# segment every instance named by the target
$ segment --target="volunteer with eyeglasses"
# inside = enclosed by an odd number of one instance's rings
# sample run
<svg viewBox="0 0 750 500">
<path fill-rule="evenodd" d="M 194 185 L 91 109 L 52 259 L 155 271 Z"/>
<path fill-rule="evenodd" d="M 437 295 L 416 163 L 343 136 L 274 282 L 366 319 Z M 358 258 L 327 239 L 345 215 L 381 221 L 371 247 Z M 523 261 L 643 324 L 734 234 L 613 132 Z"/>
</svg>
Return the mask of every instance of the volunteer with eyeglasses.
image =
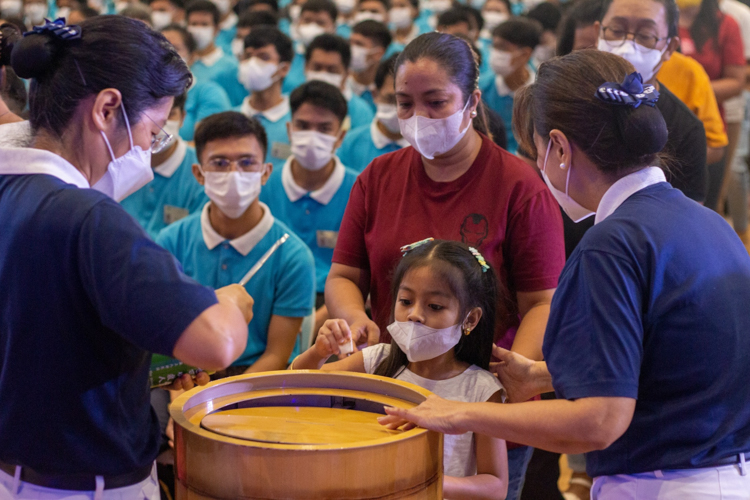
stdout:
<svg viewBox="0 0 750 500">
<path fill-rule="evenodd" d="M 19 77 L 32 79 L 29 115 L 34 138 L 28 148 L 0 148 L 0 209 L 4 231 L 0 243 L 0 307 L 2 312 L 0 399 L 0 493 L 17 499 L 64 498 L 82 495 L 93 499 L 160 498 L 154 463 L 160 444 L 159 424 L 149 405 L 148 380 L 151 352 L 169 355 L 205 369 L 222 369 L 240 355 L 245 347 L 252 300 L 242 287 L 230 286 L 215 292 L 186 277 L 170 254 L 155 244 L 117 202 L 153 178 L 149 157 L 169 145 L 170 136 L 163 131 L 175 96 L 182 95 L 191 81 L 190 70 L 162 36 L 137 21 L 118 16 L 103 16 L 86 21 L 80 26 L 64 26 L 63 20 L 45 25 L 14 45 L 11 64 Z M 194 386 L 188 375 L 172 385 L 173 390 Z M 197 381 L 207 383 L 205 373 Z"/>
<path fill-rule="evenodd" d="M 562 227 L 559 207 L 533 170 L 474 129 L 472 118 L 483 114 L 477 82 L 478 68 L 468 43 L 452 35 L 431 33 L 420 36 L 407 46 L 395 64 L 396 103 L 401 134 L 412 146 L 376 158 L 360 175 L 353 188 L 339 234 L 326 289 L 326 303 L 331 317 L 345 319 L 358 338 L 364 332 L 370 344 L 390 341 L 386 328 L 390 321 L 390 275 L 400 257 L 399 249 L 404 245 L 429 237 L 461 241 L 480 250 L 511 292 L 513 315 L 502 320 L 494 340 L 533 359 L 542 359 L 541 347 L 550 301 L 564 262 Z M 526 447 L 509 450 L 510 481 L 508 498 L 517 498 L 530 450 Z M 373 320 L 367 317 L 364 302 L 370 294 Z"/>
<path fill-rule="evenodd" d="M 591 492 L 592 500 L 650 500 L 665 499 L 746 500 L 750 491 L 750 389 L 745 367 L 750 353 L 750 317 L 746 312 L 750 296 L 750 256 L 730 226 L 717 214 L 690 199 L 667 183 L 662 169 L 653 166 L 668 137 L 668 129 L 656 103 L 660 96 L 624 59 L 599 51 L 583 50 L 541 65 L 536 82 L 517 95 L 519 109 L 513 121 L 525 150 L 535 151 L 536 161 L 552 194 L 572 219 L 593 215 L 595 222 L 568 259 L 552 303 L 544 343 L 544 364 L 495 348 L 502 363 L 495 368 L 504 386 L 529 395 L 554 389 L 559 399 L 506 405 L 464 404 L 433 397 L 411 411 L 391 410 L 380 422 L 394 427 L 406 419 L 421 426 L 451 434 L 471 431 L 562 453 L 586 453 L 587 473 L 595 479 Z"/>
</svg>

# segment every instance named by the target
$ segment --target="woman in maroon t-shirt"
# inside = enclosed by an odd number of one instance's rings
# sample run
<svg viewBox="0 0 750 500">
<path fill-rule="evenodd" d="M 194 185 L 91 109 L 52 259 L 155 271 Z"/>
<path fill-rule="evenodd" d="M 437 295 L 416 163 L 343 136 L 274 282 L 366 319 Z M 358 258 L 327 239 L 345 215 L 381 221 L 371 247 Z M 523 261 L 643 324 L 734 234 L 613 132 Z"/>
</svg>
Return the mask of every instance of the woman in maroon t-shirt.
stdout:
<svg viewBox="0 0 750 500">
<path fill-rule="evenodd" d="M 559 207 L 547 188 L 531 167 L 499 147 L 473 128 L 472 117 L 476 116 L 482 93 L 477 89 L 478 69 L 467 42 L 451 35 L 430 33 L 419 37 L 407 46 L 397 61 L 395 82 L 399 121 L 402 134 L 412 146 L 376 158 L 359 177 L 353 188 L 341 226 L 326 289 L 326 301 L 331 317 L 345 319 L 351 327 L 353 337 L 372 344 L 391 340 L 385 327 L 391 322 L 390 283 L 391 274 L 401 256 L 400 247 L 429 237 L 461 241 L 478 249 L 491 264 L 514 299 L 511 319 L 495 337 L 499 343 L 536 360 L 542 360 L 541 348 L 552 296 L 565 260 L 562 225 Z M 509 455 L 510 471 L 509 499 L 513 497 L 514 478 L 519 489 L 525 467 L 524 459 L 514 471 L 512 450 Z M 365 297 L 371 296 L 373 321 L 365 314 Z"/>
</svg>

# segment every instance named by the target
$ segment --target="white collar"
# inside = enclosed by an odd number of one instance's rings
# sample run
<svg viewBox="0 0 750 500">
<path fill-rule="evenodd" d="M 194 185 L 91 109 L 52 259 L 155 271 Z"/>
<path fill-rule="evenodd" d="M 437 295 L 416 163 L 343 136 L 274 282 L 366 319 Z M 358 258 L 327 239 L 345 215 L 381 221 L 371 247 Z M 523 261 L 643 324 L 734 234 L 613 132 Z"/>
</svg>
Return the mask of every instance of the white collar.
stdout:
<svg viewBox="0 0 750 500">
<path fill-rule="evenodd" d="M 610 186 L 601 199 L 596 211 L 595 220 L 595 224 L 600 223 L 613 213 L 625 200 L 635 193 L 649 186 L 662 182 L 666 182 L 666 178 L 664 173 L 659 167 L 647 167 L 643 169 L 625 176 L 620 179 Z"/>
<path fill-rule="evenodd" d="M 306 53 L 306 49 L 305 45 L 301 42 L 297 42 L 299 43 L 296 43 L 294 48 L 296 54 L 304 56 Z"/>
<path fill-rule="evenodd" d="M 371 123 L 370 130 L 373 143 L 377 149 L 382 149 L 391 143 L 395 143 L 401 147 L 405 147 L 409 145 L 408 141 L 402 137 L 401 139 L 395 141 L 384 135 L 377 125 L 377 117 Z"/>
<path fill-rule="evenodd" d="M 222 31 L 230 29 L 236 26 L 238 22 L 238 16 L 234 12 L 230 12 L 226 19 L 219 23 L 219 27 Z"/>
<path fill-rule="evenodd" d="M 232 240 L 229 240 L 229 244 L 243 256 L 247 256 L 252 250 L 265 236 L 270 230 L 274 223 L 274 219 L 268 206 L 261 202 L 258 202 L 263 209 L 264 213 L 262 218 L 257 225 L 248 232 Z M 210 201 L 204 207 L 201 214 L 201 225 L 204 242 L 209 250 L 213 249 L 223 242 L 227 240 L 216 232 L 216 231 L 211 225 L 209 218 Z"/>
<path fill-rule="evenodd" d="M 349 85 L 345 84 L 343 91 L 342 89 L 342 94 L 347 102 L 348 104 L 350 100 L 351 100 L 353 96 L 353 92 Z"/>
<path fill-rule="evenodd" d="M 347 85 L 356 95 L 361 96 L 365 91 L 369 90 L 371 91 L 375 89 L 374 83 L 369 85 L 357 83 L 351 75 L 347 80 Z"/>
<path fill-rule="evenodd" d="M 327 205 L 331 200 L 341 186 L 345 176 L 345 168 L 338 157 L 334 155 L 335 166 L 333 171 L 328 179 L 321 188 L 311 192 L 301 187 L 294 181 L 291 164 L 295 156 L 290 156 L 286 161 L 282 169 L 282 184 L 288 197 L 291 202 L 295 202 L 309 193 L 310 197 L 322 205 Z"/>
<path fill-rule="evenodd" d="M 224 56 L 224 52 L 221 48 L 217 46 L 214 51 L 197 59 L 207 66 L 210 67 L 214 65 Z"/>
<path fill-rule="evenodd" d="M 73 184 L 79 188 L 90 188 L 89 183 L 80 171 L 60 156 L 45 150 L 30 148 L 0 148 L 0 175 L 14 175 L 45 174 L 53 176 L 69 184 Z"/>
<path fill-rule="evenodd" d="M 250 118 L 258 115 L 262 115 L 270 121 L 275 123 L 287 115 L 290 111 L 289 97 L 285 95 L 282 98 L 282 102 L 264 111 L 258 111 L 253 108 L 252 107 L 249 102 L 250 97 L 249 96 L 244 99 L 241 105 L 241 112 Z"/>
<path fill-rule="evenodd" d="M 497 93 L 501 96 L 512 96 L 516 93 L 510 89 L 505 82 L 504 78 L 497 74 L 495 81 Z M 527 69 L 529 73 L 529 77 L 525 83 L 519 89 L 535 83 L 536 73 L 531 67 L 527 65 Z"/>
<path fill-rule="evenodd" d="M 181 138 L 177 137 L 177 147 L 171 156 L 166 159 L 163 163 L 153 168 L 154 172 L 164 177 L 169 178 L 175 173 L 182 163 L 186 155 L 187 149 L 187 145 Z"/>
</svg>

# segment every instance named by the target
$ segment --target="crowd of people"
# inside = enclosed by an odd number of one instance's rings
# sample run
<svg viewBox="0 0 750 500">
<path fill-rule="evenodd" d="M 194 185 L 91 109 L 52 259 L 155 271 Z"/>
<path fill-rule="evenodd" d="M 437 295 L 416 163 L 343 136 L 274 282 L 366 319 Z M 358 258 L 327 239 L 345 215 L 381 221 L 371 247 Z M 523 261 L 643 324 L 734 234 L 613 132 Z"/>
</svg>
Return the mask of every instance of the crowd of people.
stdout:
<svg viewBox="0 0 750 500">
<path fill-rule="evenodd" d="M 744 458 L 750 461 L 750 408 L 742 371 L 749 344 L 750 257 L 747 252 L 750 137 L 750 2 L 743 0 L 470 0 L 69 0 L 0 0 L 0 218 L 9 222 L 0 242 L 0 408 L 0 475 L 0 498 L 38 498 L 51 490 L 92 491 L 92 498 L 157 498 L 170 493 L 169 467 L 152 468 L 157 453 L 170 454 L 169 391 L 141 391 L 151 352 L 169 355 L 222 376 L 290 368 L 355 371 L 393 377 L 425 387 L 438 395 L 411 412 L 389 411 L 381 423 L 394 428 L 418 425 L 445 432 L 444 498 L 509 499 L 750 498 Z M 560 453 L 565 454 L 574 476 L 564 494 L 557 489 Z M 54 423 L 37 409 L 39 400 L 67 409 Z M 206 374 L 174 380 L 175 392 L 208 382 Z M 340 351 L 346 342 L 358 345 L 350 357 Z"/>
</svg>

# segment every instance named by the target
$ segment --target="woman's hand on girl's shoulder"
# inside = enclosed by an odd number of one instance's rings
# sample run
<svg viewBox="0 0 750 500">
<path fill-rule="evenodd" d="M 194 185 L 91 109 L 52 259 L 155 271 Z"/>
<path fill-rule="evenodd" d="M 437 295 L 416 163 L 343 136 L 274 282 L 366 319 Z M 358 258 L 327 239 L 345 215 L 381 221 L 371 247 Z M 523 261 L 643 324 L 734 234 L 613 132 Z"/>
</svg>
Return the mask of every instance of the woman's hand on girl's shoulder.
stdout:
<svg viewBox="0 0 750 500">
<path fill-rule="evenodd" d="M 358 350 L 353 346 L 357 339 L 352 344 L 352 332 L 347 322 L 342 319 L 328 319 L 323 325 L 319 331 L 315 344 L 315 348 L 318 355 L 326 358 L 332 355 L 338 355 L 343 352 L 349 354 Z"/>
</svg>

